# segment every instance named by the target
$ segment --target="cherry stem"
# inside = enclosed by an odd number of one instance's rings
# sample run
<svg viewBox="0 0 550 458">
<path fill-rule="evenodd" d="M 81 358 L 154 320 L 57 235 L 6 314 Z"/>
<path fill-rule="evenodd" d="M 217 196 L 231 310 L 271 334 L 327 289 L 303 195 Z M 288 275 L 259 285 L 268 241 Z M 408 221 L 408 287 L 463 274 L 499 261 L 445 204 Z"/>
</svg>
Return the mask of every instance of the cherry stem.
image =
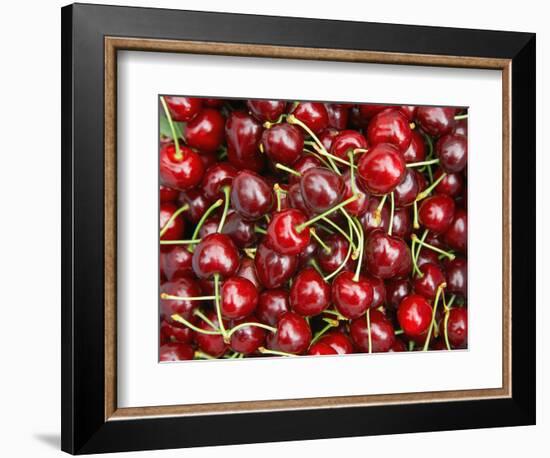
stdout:
<svg viewBox="0 0 550 458">
<path fill-rule="evenodd" d="M 275 350 L 271 350 L 264 347 L 259 347 L 258 350 L 260 353 L 265 354 L 269 354 L 279 356 L 286 356 L 291 357 L 296 356 L 296 355 L 289 353 Z"/>
<path fill-rule="evenodd" d="M 432 335 L 432 331 L 435 325 L 436 314 L 439 301 L 441 295 L 446 285 L 445 281 L 439 285 L 437 289 L 432 312 L 432 316 L 425 342 L 422 351 L 427 351 L 430 341 Z"/>
<path fill-rule="evenodd" d="M 196 350 L 193 357 L 201 359 L 212 360 L 216 359 L 216 358 L 208 354 L 198 350 Z"/>
<path fill-rule="evenodd" d="M 462 115 L 458 115 L 454 116 L 454 119 L 457 120 L 467 119 L 468 118 L 468 114 L 464 114 Z"/>
<path fill-rule="evenodd" d="M 374 213 L 374 223 L 377 227 L 380 224 L 381 220 L 381 212 L 387 198 L 388 194 L 385 194 L 381 199 Z"/>
<path fill-rule="evenodd" d="M 406 167 L 411 168 L 415 167 L 419 167 L 427 165 L 435 164 L 439 163 L 439 159 L 437 158 L 435 159 L 433 159 L 419 162 L 409 163 L 406 164 Z"/>
<path fill-rule="evenodd" d="M 276 163 L 275 166 L 276 168 L 284 171 L 299 177 L 301 177 L 301 173 L 295 170 L 280 163 Z"/>
<path fill-rule="evenodd" d="M 324 212 L 297 226 L 296 227 L 297 232 L 301 232 L 305 228 L 313 224 L 321 219 L 323 219 L 330 214 L 356 200 L 361 196 L 355 195 L 351 197 L 330 208 Z"/>
<path fill-rule="evenodd" d="M 230 195 L 230 188 L 229 186 L 225 186 L 223 187 L 224 197 L 224 207 L 221 219 L 220 220 L 217 232 L 221 233 L 223 229 L 227 215 L 229 207 Z"/>
<path fill-rule="evenodd" d="M 257 225 L 254 226 L 254 231 L 257 233 L 263 234 L 267 234 L 267 231 L 261 227 Z"/>
<path fill-rule="evenodd" d="M 218 330 L 219 332 L 219 327 L 214 324 L 211 320 L 198 309 L 195 309 L 193 313 L 193 314 L 201 319 L 214 329 Z"/>
<path fill-rule="evenodd" d="M 440 177 L 427 188 L 423 191 L 418 194 L 415 200 L 415 202 L 419 201 L 427 197 L 433 190 L 447 175 L 447 173 L 443 173 Z"/>
<path fill-rule="evenodd" d="M 227 338 L 230 339 L 233 334 L 239 330 L 244 328 L 246 327 L 253 326 L 261 328 L 269 331 L 273 333 L 277 333 L 277 328 L 267 325 L 261 323 L 253 322 L 245 322 L 247 323 L 242 323 L 236 326 L 229 330 L 227 334 Z"/>
<path fill-rule="evenodd" d="M 319 244 L 325 251 L 326 253 L 330 253 L 331 251 L 331 247 L 330 247 L 320 238 L 316 232 L 315 228 L 310 228 L 310 233 L 311 235 Z"/>
<path fill-rule="evenodd" d="M 273 187 L 274 190 L 276 195 L 277 209 L 277 211 L 281 211 L 281 188 L 279 184 L 277 183 L 275 183 Z"/>
<path fill-rule="evenodd" d="M 416 240 L 419 245 L 432 250 L 447 257 L 450 261 L 455 259 L 455 255 L 449 252 L 447 252 L 424 241 L 419 239 L 416 235 L 417 234 L 412 234 L 411 237 L 412 240 Z"/>
<path fill-rule="evenodd" d="M 418 205 L 416 199 L 413 203 L 413 227 L 414 229 L 418 229 L 420 228 L 418 216 Z"/>
<path fill-rule="evenodd" d="M 181 213 L 189 209 L 189 205 L 185 204 L 174 212 L 166 223 L 163 227 L 160 232 L 160 238 L 168 231 L 169 227 Z"/>
<path fill-rule="evenodd" d="M 317 333 L 316 334 L 311 341 L 310 346 L 315 344 L 327 331 L 334 327 L 337 327 L 339 323 L 338 322 L 337 320 L 325 319 L 323 320 L 328 324 Z"/>
<path fill-rule="evenodd" d="M 390 192 L 390 204 L 391 202 L 390 209 L 390 217 L 388 229 L 388 235 L 390 236 L 392 235 L 393 225 L 394 216 L 395 206 L 394 192 Z"/>
<path fill-rule="evenodd" d="M 161 299 L 168 300 L 190 301 L 212 300 L 213 300 L 217 297 L 213 296 L 200 296 L 186 297 L 161 293 Z"/>
<path fill-rule="evenodd" d="M 368 308 L 366 313 L 366 317 L 368 334 L 368 352 L 369 354 L 372 353 L 372 340 L 371 331 L 370 312 L 370 308 Z"/>
<path fill-rule="evenodd" d="M 215 301 L 216 310 L 220 331 L 223 336 L 225 342 L 227 339 L 227 333 L 223 323 L 221 311 L 220 300 L 220 293 L 219 288 L 220 277 L 219 273 L 215 273 L 214 276 Z"/>
<path fill-rule="evenodd" d="M 160 99 L 168 122 L 170 127 L 176 150 L 176 156 L 175 154 L 176 159 L 181 160 L 183 157 L 183 155 L 180 148 L 178 136 L 177 136 L 173 122 L 168 108 L 165 100 L 163 96 L 161 96 Z"/>
<path fill-rule="evenodd" d="M 207 209 L 200 219 L 192 235 L 192 240 L 196 240 L 198 236 L 200 230 L 206 220 L 216 209 L 222 205 L 224 201 L 221 199 L 219 199 Z"/>
<path fill-rule="evenodd" d="M 201 239 L 196 239 L 192 240 L 162 240 L 160 241 L 160 245 L 189 245 L 196 244 L 200 243 Z"/>
<path fill-rule="evenodd" d="M 219 335 L 222 333 L 219 331 L 211 331 L 199 328 L 188 321 L 178 314 L 174 314 L 171 316 L 172 320 L 173 320 L 182 324 L 195 331 L 195 332 L 202 333 L 208 335 Z"/>
</svg>

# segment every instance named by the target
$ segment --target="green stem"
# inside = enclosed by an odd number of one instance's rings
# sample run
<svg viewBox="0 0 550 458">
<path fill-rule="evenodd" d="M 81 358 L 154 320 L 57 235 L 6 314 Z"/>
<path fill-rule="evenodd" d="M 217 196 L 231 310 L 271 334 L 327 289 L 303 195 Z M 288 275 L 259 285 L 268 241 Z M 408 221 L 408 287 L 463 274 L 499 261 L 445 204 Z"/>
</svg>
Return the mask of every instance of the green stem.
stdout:
<svg viewBox="0 0 550 458">
<path fill-rule="evenodd" d="M 425 247 L 445 256 L 446 257 L 450 260 L 454 260 L 455 259 L 455 255 L 451 253 L 445 251 L 428 243 L 424 241 L 419 239 L 416 235 L 417 234 L 412 234 L 411 237 L 412 240 L 416 240 L 419 245 Z"/>
<path fill-rule="evenodd" d="M 183 159 L 183 155 L 180 148 L 179 141 L 170 113 L 165 100 L 163 96 L 161 96 L 160 99 L 168 122 L 170 127 L 176 150 L 175 158 L 179 160 Z"/>
<path fill-rule="evenodd" d="M 217 232 L 220 233 L 222 232 L 228 212 L 230 199 L 230 191 L 231 191 L 229 186 L 225 186 L 223 187 L 224 197 L 224 207 L 221 219 L 220 220 Z"/>
<path fill-rule="evenodd" d="M 178 314 L 171 315 L 171 319 L 175 321 L 183 324 L 196 332 L 201 333 L 208 335 L 219 335 L 222 333 L 219 331 L 211 331 L 199 328 L 194 325 L 182 317 Z"/>
<path fill-rule="evenodd" d="M 435 159 L 412 163 L 408 163 L 407 162 L 406 167 L 411 168 L 416 167 L 420 167 L 426 165 L 436 164 L 439 163 L 439 159 L 437 158 Z"/>
<path fill-rule="evenodd" d="M 280 356 L 286 356 L 290 357 L 292 356 L 296 356 L 296 355 L 289 353 L 280 351 L 272 350 L 268 349 L 264 347 L 260 347 L 259 346 L 258 351 L 263 354 L 268 354 Z"/>
<path fill-rule="evenodd" d="M 344 207 L 350 203 L 358 199 L 360 195 L 355 195 L 334 206 L 324 212 L 305 222 L 297 226 L 296 227 L 297 232 L 301 232 L 305 228 L 313 224 L 321 219 L 323 219 L 328 215 L 339 209 Z"/>
<path fill-rule="evenodd" d="M 200 230 L 206 220 L 216 209 L 222 205 L 224 201 L 221 199 L 219 199 L 207 209 L 198 222 L 192 235 L 192 240 L 196 240 L 198 236 Z"/>
<path fill-rule="evenodd" d="M 246 327 L 253 326 L 261 328 L 269 331 L 273 333 L 277 333 L 277 328 L 267 325 L 261 323 L 253 322 L 245 322 L 247 323 L 242 323 L 236 326 L 229 330 L 227 334 L 227 338 L 230 339 L 233 334 L 239 330 L 244 328 Z"/>
<path fill-rule="evenodd" d="M 443 283 L 438 286 L 432 312 L 432 316 L 425 342 L 422 351 L 427 351 L 430 341 L 432 333 L 435 323 L 436 314 L 440 297 L 443 290 L 447 284 Z"/>
<path fill-rule="evenodd" d="M 169 228 L 169 227 L 181 213 L 189 209 L 189 205 L 185 204 L 174 212 L 166 223 L 163 227 L 160 232 L 160 239 L 166 233 Z"/>
</svg>

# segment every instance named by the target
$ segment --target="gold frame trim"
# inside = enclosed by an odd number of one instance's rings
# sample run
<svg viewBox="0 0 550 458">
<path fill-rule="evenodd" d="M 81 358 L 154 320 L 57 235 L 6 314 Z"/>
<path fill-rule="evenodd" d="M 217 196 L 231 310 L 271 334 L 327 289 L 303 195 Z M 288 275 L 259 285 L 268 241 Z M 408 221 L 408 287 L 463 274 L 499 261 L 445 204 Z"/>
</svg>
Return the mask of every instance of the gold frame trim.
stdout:
<svg viewBox="0 0 550 458">
<path fill-rule="evenodd" d="M 511 60 L 473 57 L 446 56 L 347 50 L 185 41 L 111 37 L 105 37 L 105 95 L 104 143 L 105 155 L 105 190 L 104 201 L 105 223 L 105 287 L 105 420 L 110 421 L 165 416 L 184 416 L 258 412 L 263 411 L 353 407 L 403 403 L 420 403 L 498 398 L 510 398 L 512 393 L 511 374 L 511 206 Z M 503 384 L 501 388 L 394 394 L 328 397 L 319 398 L 232 402 L 227 403 L 162 406 L 148 406 L 133 408 L 117 408 L 116 343 L 116 254 L 117 238 L 116 215 L 117 188 L 116 173 L 116 122 L 117 50 L 222 55 L 336 61 L 490 69 L 502 70 L 502 101 L 503 195 L 503 247 L 503 315 L 502 352 Z"/>
</svg>

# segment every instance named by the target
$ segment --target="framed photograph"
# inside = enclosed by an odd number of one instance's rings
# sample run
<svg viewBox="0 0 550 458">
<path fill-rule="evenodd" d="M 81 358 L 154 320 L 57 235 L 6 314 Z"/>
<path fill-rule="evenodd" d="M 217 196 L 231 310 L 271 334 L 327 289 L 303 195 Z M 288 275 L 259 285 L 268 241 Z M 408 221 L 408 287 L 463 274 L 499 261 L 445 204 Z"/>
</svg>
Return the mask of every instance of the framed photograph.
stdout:
<svg viewBox="0 0 550 458">
<path fill-rule="evenodd" d="M 62 449 L 76 454 L 535 424 L 535 34 L 93 5 L 73 5 L 62 8 Z"/>
</svg>

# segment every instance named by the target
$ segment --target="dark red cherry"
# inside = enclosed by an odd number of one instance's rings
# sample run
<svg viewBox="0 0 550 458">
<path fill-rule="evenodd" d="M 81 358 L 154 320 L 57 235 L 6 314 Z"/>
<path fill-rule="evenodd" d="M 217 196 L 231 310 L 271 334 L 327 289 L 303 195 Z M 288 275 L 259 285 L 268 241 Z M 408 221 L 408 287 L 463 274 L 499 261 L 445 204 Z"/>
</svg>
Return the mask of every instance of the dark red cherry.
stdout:
<svg viewBox="0 0 550 458">
<path fill-rule="evenodd" d="M 223 186 L 231 186 L 233 180 L 238 172 L 236 168 L 227 163 L 219 163 L 206 170 L 202 182 L 201 186 L 204 196 L 211 201 L 213 201 L 219 198 L 224 198 L 224 194 L 222 190 Z"/>
<path fill-rule="evenodd" d="M 374 146 L 384 143 L 388 143 L 397 147 L 400 152 L 405 152 L 411 142 L 412 132 L 409 121 L 403 112 L 398 109 L 387 109 L 375 115 L 368 125 L 367 138 L 369 145 Z"/>
<path fill-rule="evenodd" d="M 437 141 L 435 148 L 435 152 L 440 161 L 441 167 L 447 172 L 455 173 L 460 172 L 466 167 L 467 161 L 467 138 L 462 135 L 449 134 L 442 137 Z"/>
<path fill-rule="evenodd" d="M 240 328 L 231 335 L 230 342 L 231 349 L 236 352 L 242 353 L 246 355 L 256 352 L 258 348 L 264 344 L 266 335 L 266 331 L 260 327 L 251 325 Z M 238 320 L 233 323 L 234 326 L 245 323 L 258 323 L 257 317 L 250 316 L 249 317 Z"/>
<path fill-rule="evenodd" d="M 382 305 L 386 302 L 386 290 L 384 282 L 382 279 L 376 277 L 366 276 L 366 277 L 370 282 L 373 288 L 373 300 L 370 308 L 377 308 Z"/>
<path fill-rule="evenodd" d="M 416 276 L 413 282 L 415 292 L 425 297 L 430 300 L 434 299 L 436 295 L 438 287 L 445 282 L 445 277 L 438 265 L 431 263 L 425 263 L 419 268 L 422 273 L 422 276 Z"/>
<path fill-rule="evenodd" d="M 333 272 L 341 266 L 347 255 L 349 247 L 349 242 L 344 237 L 339 234 L 332 234 L 323 238 L 323 242 L 330 248 L 330 252 L 319 248 L 317 260 L 322 270 L 328 274 Z M 350 256 L 343 269 L 352 270 L 354 263 Z"/>
<path fill-rule="evenodd" d="M 463 253 L 465 253 L 467 244 L 467 212 L 459 207 L 455 212 L 453 220 L 450 226 L 443 235 L 443 239 L 447 246 L 456 251 Z"/>
<path fill-rule="evenodd" d="M 163 240 L 177 240 L 181 239 L 184 233 L 185 225 L 184 220 L 182 215 L 180 214 L 169 224 L 168 229 L 164 233 L 162 237 Z M 161 203 L 160 206 L 159 225 L 161 230 L 163 230 L 173 214 L 177 211 L 179 207 L 172 203 L 169 202 L 165 203 Z"/>
<path fill-rule="evenodd" d="M 432 308 L 426 299 L 422 296 L 415 294 L 411 294 L 402 300 L 398 308 L 397 318 L 401 328 L 408 337 L 415 338 L 422 337 L 428 330 L 431 323 L 432 315 Z"/>
<path fill-rule="evenodd" d="M 307 354 L 311 356 L 334 355 L 338 354 L 337 353 L 332 347 L 327 344 L 320 342 L 316 342 L 316 343 L 312 345 L 309 349 Z"/>
<path fill-rule="evenodd" d="M 300 188 L 305 203 L 310 210 L 316 213 L 320 213 L 325 211 L 338 204 L 342 199 L 344 192 L 344 182 L 341 176 L 326 168 L 317 167 L 308 169 L 302 176 L 300 183 Z"/>
<path fill-rule="evenodd" d="M 265 130 L 262 135 L 262 144 L 264 151 L 271 160 L 275 163 L 281 163 L 290 166 L 296 162 L 302 153 L 304 145 L 304 137 L 302 131 L 297 127 L 293 125 L 284 123 L 277 124 L 270 128 Z"/>
<path fill-rule="evenodd" d="M 326 103 L 325 106 L 328 116 L 329 126 L 339 130 L 345 129 L 348 123 L 349 115 L 349 106 L 344 104 Z"/>
<path fill-rule="evenodd" d="M 407 239 L 409 238 L 412 232 L 412 219 L 410 207 L 403 207 L 395 209 L 392 227 L 392 235 L 400 238 Z"/>
<path fill-rule="evenodd" d="M 231 211 L 227 216 L 222 231 L 223 234 L 229 235 L 237 247 L 244 248 L 252 246 L 257 241 L 257 235 L 255 231 L 253 222 L 244 221 L 242 217 L 238 213 Z"/>
<path fill-rule="evenodd" d="M 293 282 L 290 291 L 289 298 L 291 307 L 293 311 L 303 316 L 312 316 L 317 315 L 326 309 L 330 302 L 330 286 L 314 268 L 309 267 L 304 269 L 298 273 Z"/>
<path fill-rule="evenodd" d="M 245 161 L 250 159 L 258 154 L 258 148 L 263 130 L 259 122 L 247 113 L 239 111 L 233 111 L 228 117 L 225 124 L 225 135 L 228 148 L 234 152 L 235 156 Z"/>
<path fill-rule="evenodd" d="M 191 120 L 199 113 L 202 108 L 203 103 L 201 98 L 183 97 L 179 97 L 165 96 L 164 99 L 168 107 L 172 120 L 179 122 L 187 122 Z"/>
<path fill-rule="evenodd" d="M 395 201 L 395 205 L 400 206 L 407 206 L 412 204 L 416 198 L 419 192 L 419 186 L 418 181 L 416 177 L 416 173 L 409 168 L 407 168 L 403 179 L 399 185 L 395 188 L 394 195 Z"/>
<path fill-rule="evenodd" d="M 304 353 L 308 349 L 312 336 L 310 327 L 305 318 L 298 314 L 293 312 L 287 312 L 281 316 L 277 326 L 277 344 L 281 351 L 296 354 Z"/>
<path fill-rule="evenodd" d="M 330 128 L 325 129 L 318 134 L 318 138 L 324 147 L 327 151 L 330 151 L 332 147 L 332 144 L 335 138 L 339 133 L 340 132 L 336 129 L 332 128 L 328 127 Z"/>
<path fill-rule="evenodd" d="M 352 185 L 351 174 L 349 170 L 342 175 L 344 183 L 344 194 L 342 200 L 346 200 L 356 195 L 360 196 L 357 199 L 347 204 L 344 208 L 353 216 L 361 216 L 365 214 L 369 208 L 369 197 L 361 188 L 358 184 L 358 180 L 355 176 L 355 190 Z"/>
<path fill-rule="evenodd" d="M 354 349 L 352 342 L 348 336 L 342 332 L 338 331 L 333 331 L 324 335 L 319 341 L 329 346 L 339 354 L 349 354 L 353 353 Z"/>
<path fill-rule="evenodd" d="M 387 231 L 389 225 L 390 211 L 387 203 L 381 208 L 380 215 L 380 219 L 376 219 L 375 215 L 380 203 L 380 198 L 375 196 L 370 196 L 367 208 L 367 211 L 363 215 L 360 220 L 361 223 L 365 232 L 368 233 L 373 230 L 378 228 L 382 228 Z"/>
<path fill-rule="evenodd" d="M 240 215 L 246 220 L 253 221 L 262 217 L 272 209 L 273 203 L 273 197 L 272 188 L 262 177 L 255 173 L 247 170 L 243 170 L 238 173 L 233 180 L 231 191 L 231 204 Z"/>
<path fill-rule="evenodd" d="M 464 298 L 467 298 L 467 261 L 462 258 L 455 258 L 454 260 L 445 262 L 444 266 L 447 282 L 447 286 L 446 291 L 450 294 L 456 294 Z"/>
<path fill-rule="evenodd" d="M 456 112 L 456 108 L 446 107 L 439 107 L 426 106 L 417 108 L 416 119 L 417 121 L 425 132 L 432 136 L 441 136 L 451 132 L 454 127 L 456 122 L 454 119 Z"/>
<path fill-rule="evenodd" d="M 187 277 L 193 275 L 192 266 L 192 254 L 185 245 L 177 245 L 169 246 L 169 245 L 165 247 L 167 248 L 160 251 L 160 270 L 169 281 L 176 278 Z"/>
<path fill-rule="evenodd" d="M 245 317 L 253 313 L 256 308 L 258 301 L 258 291 L 252 282 L 242 277 L 235 276 L 224 281 L 222 288 L 221 301 L 220 305 L 222 314 L 224 318 L 237 320 Z"/>
<path fill-rule="evenodd" d="M 273 122 L 277 120 L 284 111 L 286 107 L 286 102 L 277 100 L 247 100 L 246 104 L 252 115 L 262 123 L 268 121 Z"/>
<path fill-rule="evenodd" d="M 294 109 L 292 113 L 299 120 L 308 126 L 314 133 L 318 133 L 328 127 L 329 121 L 328 114 L 324 105 L 325 104 L 314 102 L 300 102 Z"/>
<path fill-rule="evenodd" d="M 190 190 L 180 193 L 178 201 L 182 205 L 186 204 L 190 207 L 185 212 L 186 219 L 193 223 L 197 223 L 201 218 L 210 205 L 209 201 L 208 201 L 200 189 L 191 189 Z"/>
<path fill-rule="evenodd" d="M 370 311 L 370 324 L 371 348 L 373 353 L 384 352 L 388 352 L 392 347 L 395 340 L 395 332 L 393 326 L 383 313 L 375 309 Z M 361 352 L 369 352 L 369 328 L 366 318 L 363 316 L 352 321 L 350 325 L 350 334 L 355 344 Z"/>
<path fill-rule="evenodd" d="M 168 202 L 172 202 L 176 201 L 180 193 L 179 190 L 165 186 L 161 184 L 159 194 L 161 203 Z"/>
<path fill-rule="evenodd" d="M 160 324 L 160 340 L 161 344 L 173 342 L 188 343 L 192 343 L 194 338 L 195 331 L 185 326 L 181 327 L 175 326 L 176 322 L 169 322 L 162 320 Z M 196 325 L 197 319 L 196 318 L 191 318 L 192 323 Z"/>
<path fill-rule="evenodd" d="M 416 130 L 412 131 L 411 141 L 407 149 L 404 151 L 403 156 L 406 162 L 409 163 L 421 162 L 425 160 L 426 154 L 426 147 L 424 139 L 422 135 Z"/>
<path fill-rule="evenodd" d="M 434 195 L 423 200 L 418 210 L 418 215 L 420 224 L 429 230 L 437 234 L 444 233 L 451 225 L 453 221 L 455 210 L 455 204 L 453 199 L 446 195 Z"/>
<path fill-rule="evenodd" d="M 275 289 L 269 289 L 265 290 L 260 294 L 258 304 L 256 311 L 256 314 L 260 321 L 271 326 L 276 326 L 281 316 L 290 310 L 289 296 L 287 290 L 279 288 Z"/>
<path fill-rule="evenodd" d="M 447 173 L 443 179 L 439 183 L 436 187 L 434 191 L 438 194 L 444 194 L 454 198 L 459 197 L 463 193 L 464 189 L 464 180 L 461 173 Z M 434 181 L 438 180 L 443 173 L 443 170 L 439 168 L 434 175 Z"/>
<path fill-rule="evenodd" d="M 301 175 L 302 175 L 308 170 L 312 168 L 320 167 L 321 163 L 317 157 L 309 154 L 305 154 L 298 159 L 294 164 L 292 168 Z M 299 183 L 302 176 L 288 175 L 289 184 Z"/>
<path fill-rule="evenodd" d="M 218 110 L 210 108 L 205 108 L 192 120 L 186 124 L 184 131 L 184 136 L 188 145 L 201 151 L 206 153 L 215 152 L 224 140 L 224 130 L 225 120 Z"/>
<path fill-rule="evenodd" d="M 411 254 L 409 248 L 403 239 L 388 235 L 384 230 L 376 229 L 367 236 L 364 256 L 367 268 L 371 274 L 380 278 L 385 279 L 407 275 L 411 272 L 412 264 Z"/>
<path fill-rule="evenodd" d="M 468 330 L 468 314 L 467 309 L 461 307 L 457 308 L 452 308 L 449 313 L 447 324 L 447 334 L 449 342 L 452 348 L 465 348 L 467 344 Z M 440 322 L 440 335 L 444 336 L 445 328 L 445 322 L 442 318 Z"/>
<path fill-rule="evenodd" d="M 215 335 L 196 332 L 195 335 L 195 340 L 200 350 L 213 357 L 218 357 L 224 354 L 227 349 L 227 345 L 224 341 L 222 335 Z M 212 310 L 205 311 L 205 316 L 219 329 L 219 321 L 216 312 Z M 204 330 L 211 331 L 215 331 L 218 329 L 212 328 L 206 321 L 200 320 L 197 323 L 197 327 Z M 224 321 L 224 327 L 227 328 L 228 324 Z"/>
<path fill-rule="evenodd" d="M 172 342 L 161 345 L 159 355 L 159 360 L 162 362 L 178 361 L 189 360 L 193 359 L 194 355 L 194 351 L 191 345 L 184 343 L 176 342 Z"/>
<path fill-rule="evenodd" d="M 332 301 L 340 313 L 348 319 L 354 319 L 364 314 L 371 305 L 373 300 L 373 289 L 369 280 L 361 274 L 356 282 L 352 271 L 343 271 L 336 276 L 332 282 L 331 293 Z"/>
<path fill-rule="evenodd" d="M 273 214 L 272 218 L 268 226 L 264 243 L 277 252 L 284 255 L 296 255 L 302 252 L 309 243 L 310 239 L 310 232 L 309 228 L 305 228 L 299 231 L 298 226 L 307 221 L 306 216 L 300 211 L 294 208 L 290 208 Z"/>
<path fill-rule="evenodd" d="M 381 143 L 372 148 L 367 154 L 362 155 L 358 165 L 358 173 L 366 189 L 369 193 L 379 195 L 386 194 L 394 190 L 404 177 L 406 169 L 405 160 L 394 145 Z"/>
<path fill-rule="evenodd" d="M 412 288 L 408 278 L 403 279 L 395 279 L 389 280 L 385 282 L 386 294 L 386 303 L 389 308 L 396 311 L 398 307 L 402 300 L 412 292 Z"/>
<path fill-rule="evenodd" d="M 192 261 L 193 269 L 197 277 L 204 279 L 211 278 L 215 273 L 225 278 L 233 276 L 236 272 L 239 266 L 239 254 L 235 245 L 229 236 L 217 233 L 213 233 L 203 238 L 195 248 Z"/>
<path fill-rule="evenodd" d="M 244 278 L 252 282 L 256 288 L 259 292 L 263 289 L 263 285 L 260 282 L 257 275 L 253 259 L 246 257 L 241 260 L 241 263 L 236 275 L 237 276 Z"/>
<path fill-rule="evenodd" d="M 330 153 L 344 160 L 349 161 L 349 157 L 348 153 L 352 152 L 356 149 L 367 149 L 367 141 L 363 135 L 357 131 L 353 130 L 343 130 L 335 137 L 332 143 Z"/>
<path fill-rule="evenodd" d="M 160 306 L 160 315 L 163 320 L 177 327 L 181 327 L 184 325 L 172 320 L 172 315 L 177 314 L 188 320 L 192 319 L 194 310 L 201 305 L 201 301 L 196 301 L 181 299 L 163 299 L 161 295 Z M 166 282 L 161 285 L 161 294 L 166 294 L 186 298 L 193 297 L 201 295 L 201 289 L 197 282 L 189 278 L 179 278 L 174 281 Z"/>
<path fill-rule="evenodd" d="M 179 155 L 174 144 L 170 143 L 163 146 L 160 151 L 160 181 L 165 185 L 183 191 L 187 190 L 199 184 L 204 174 L 204 166 L 198 154 L 190 148 L 180 145 L 180 153 Z"/>
<path fill-rule="evenodd" d="M 292 277 L 298 266 L 298 260 L 297 256 L 281 254 L 270 248 L 264 243 L 260 243 L 257 248 L 255 258 L 255 266 L 258 277 L 263 286 L 269 289 L 278 288 L 282 286 Z"/>
</svg>

